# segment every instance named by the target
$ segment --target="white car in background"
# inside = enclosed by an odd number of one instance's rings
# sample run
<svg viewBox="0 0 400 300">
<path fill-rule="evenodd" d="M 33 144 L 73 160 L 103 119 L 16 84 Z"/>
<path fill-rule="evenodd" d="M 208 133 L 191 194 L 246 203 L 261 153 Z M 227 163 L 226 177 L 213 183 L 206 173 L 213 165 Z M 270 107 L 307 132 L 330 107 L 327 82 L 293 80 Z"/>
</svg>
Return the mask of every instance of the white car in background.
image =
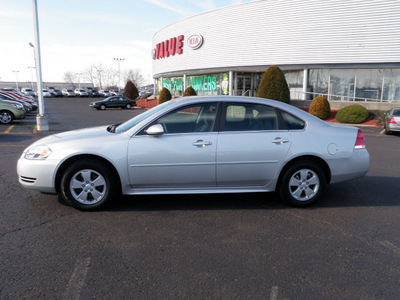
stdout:
<svg viewBox="0 0 400 300">
<path fill-rule="evenodd" d="M 62 92 L 63 96 L 66 97 L 74 97 L 76 96 L 74 91 L 71 89 L 63 89 Z"/>
<path fill-rule="evenodd" d="M 75 95 L 77 95 L 79 97 L 88 97 L 89 95 L 89 94 L 86 90 L 82 89 L 75 89 Z"/>
<path fill-rule="evenodd" d="M 24 187 L 47 193 L 59 193 L 66 202 L 81 210 L 91 210 L 103 207 L 118 198 L 120 194 L 129 195 L 142 195 L 215 193 L 276 192 L 285 203 L 297 206 L 307 206 L 313 204 L 322 194 L 326 185 L 363 177 L 369 169 L 369 156 L 361 129 L 353 127 L 331 125 L 293 106 L 281 102 L 253 97 L 210 96 L 206 97 L 189 97 L 165 102 L 123 123 L 54 134 L 38 140 L 26 149 L 18 161 L 17 170 L 19 181 Z"/>
<path fill-rule="evenodd" d="M 30 88 L 22 88 L 21 93 L 25 95 L 25 96 L 29 96 L 33 97 L 35 96 L 35 92 Z"/>
</svg>

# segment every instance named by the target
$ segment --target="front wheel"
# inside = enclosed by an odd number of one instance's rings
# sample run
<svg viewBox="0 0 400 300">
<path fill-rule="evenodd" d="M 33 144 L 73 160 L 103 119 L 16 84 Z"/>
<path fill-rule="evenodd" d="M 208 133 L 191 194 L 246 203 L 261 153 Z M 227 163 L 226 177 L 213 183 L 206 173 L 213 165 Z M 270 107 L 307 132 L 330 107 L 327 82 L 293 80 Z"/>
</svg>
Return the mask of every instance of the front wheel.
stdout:
<svg viewBox="0 0 400 300">
<path fill-rule="evenodd" d="M 285 202 L 292 205 L 302 207 L 309 206 L 318 200 L 326 185 L 326 180 L 324 172 L 318 164 L 310 161 L 301 161 L 303 162 L 298 162 L 292 165 L 284 171 L 278 189 L 279 197 Z"/>
<path fill-rule="evenodd" d="M 104 207 L 112 201 L 118 195 L 118 188 L 115 176 L 112 171 L 108 169 L 105 165 L 98 161 L 91 159 L 80 160 L 73 163 L 67 168 L 63 175 L 61 182 L 61 194 L 65 202 L 81 210 L 87 211 L 97 209 Z"/>
<path fill-rule="evenodd" d="M 105 110 L 106 108 L 106 106 L 104 104 L 100 106 L 101 111 L 102 110 Z"/>
<path fill-rule="evenodd" d="M 7 111 L 0 111 L 0 123 L 4 124 L 8 124 L 12 122 L 14 118 L 13 114 L 11 112 Z"/>
</svg>

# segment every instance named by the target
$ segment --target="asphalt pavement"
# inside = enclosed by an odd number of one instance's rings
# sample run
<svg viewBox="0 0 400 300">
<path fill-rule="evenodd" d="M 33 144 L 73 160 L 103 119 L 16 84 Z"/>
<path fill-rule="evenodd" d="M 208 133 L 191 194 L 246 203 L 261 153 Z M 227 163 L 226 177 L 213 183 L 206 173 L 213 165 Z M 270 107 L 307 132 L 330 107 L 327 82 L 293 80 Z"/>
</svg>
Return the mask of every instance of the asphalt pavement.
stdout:
<svg viewBox="0 0 400 300">
<path fill-rule="evenodd" d="M 399 157 L 400 135 L 385 136 L 380 128 L 362 127 L 371 157 L 371 166 L 367 176 L 361 179 L 329 186 L 320 202 L 309 208 L 301 209 L 284 206 L 275 194 L 236 194 L 122 197 L 110 210 L 95 212 L 81 212 L 59 202 L 57 197 L 23 189 L 18 183 L 16 172 L 16 162 L 26 146 L 43 136 L 61 131 L 121 122 L 143 111 L 139 109 L 98 111 L 89 109 L 88 104 L 93 99 L 46 99 L 46 112 L 49 118 L 50 132 L 36 132 L 34 115 L 14 124 L 0 127 L 0 204 L 0 299 L 272 299 L 397 299 L 399 294 L 400 266 L 400 162 Z"/>
</svg>

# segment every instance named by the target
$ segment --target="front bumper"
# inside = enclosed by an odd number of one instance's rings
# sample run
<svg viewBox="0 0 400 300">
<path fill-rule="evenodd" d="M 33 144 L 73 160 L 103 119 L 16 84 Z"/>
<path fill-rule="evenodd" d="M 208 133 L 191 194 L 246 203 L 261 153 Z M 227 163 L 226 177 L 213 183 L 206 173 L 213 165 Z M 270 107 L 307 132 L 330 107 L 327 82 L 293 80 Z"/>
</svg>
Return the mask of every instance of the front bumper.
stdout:
<svg viewBox="0 0 400 300">
<path fill-rule="evenodd" d="M 27 189 L 31 189 L 46 193 L 56 193 L 55 182 L 55 176 L 59 161 L 49 159 L 43 160 L 28 160 L 21 156 L 17 164 L 17 172 L 20 184 Z"/>
</svg>

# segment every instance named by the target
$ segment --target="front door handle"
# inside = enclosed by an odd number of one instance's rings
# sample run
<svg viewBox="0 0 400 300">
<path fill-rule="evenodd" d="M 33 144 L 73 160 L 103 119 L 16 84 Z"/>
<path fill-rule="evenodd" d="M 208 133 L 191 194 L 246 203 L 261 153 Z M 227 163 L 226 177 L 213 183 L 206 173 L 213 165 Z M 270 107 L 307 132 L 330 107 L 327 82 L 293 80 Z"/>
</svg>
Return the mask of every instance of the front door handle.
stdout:
<svg viewBox="0 0 400 300">
<path fill-rule="evenodd" d="M 278 144 L 276 145 L 281 144 L 282 144 L 290 142 L 288 139 L 283 139 L 280 137 L 275 138 L 272 142 L 272 143 Z"/>
<path fill-rule="evenodd" d="M 207 146 L 212 145 L 212 142 L 208 141 L 201 140 L 197 140 L 197 141 L 193 143 L 193 146 L 199 147 L 203 147 Z"/>
</svg>

